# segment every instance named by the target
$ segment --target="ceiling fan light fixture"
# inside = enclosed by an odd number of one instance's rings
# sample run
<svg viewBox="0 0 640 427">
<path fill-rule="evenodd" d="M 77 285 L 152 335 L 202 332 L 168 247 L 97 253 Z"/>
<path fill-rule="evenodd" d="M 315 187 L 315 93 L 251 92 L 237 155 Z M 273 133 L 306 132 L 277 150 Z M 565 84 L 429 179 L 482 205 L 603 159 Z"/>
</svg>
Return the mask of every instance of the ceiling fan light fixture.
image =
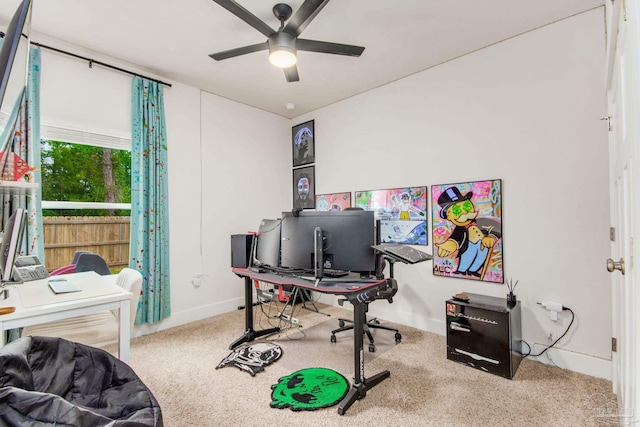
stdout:
<svg viewBox="0 0 640 427">
<path fill-rule="evenodd" d="M 269 59 L 272 65 L 281 68 L 287 68 L 296 64 L 297 60 L 296 54 L 295 39 L 289 34 L 282 32 L 275 34 L 269 38 Z"/>
<path fill-rule="evenodd" d="M 270 52 L 269 59 L 272 65 L 281 68 L 287 68 L 296 64 L 297 60 L 296 55 L 290 51 L 284 50 L 277 50 Z"/>
</svg>

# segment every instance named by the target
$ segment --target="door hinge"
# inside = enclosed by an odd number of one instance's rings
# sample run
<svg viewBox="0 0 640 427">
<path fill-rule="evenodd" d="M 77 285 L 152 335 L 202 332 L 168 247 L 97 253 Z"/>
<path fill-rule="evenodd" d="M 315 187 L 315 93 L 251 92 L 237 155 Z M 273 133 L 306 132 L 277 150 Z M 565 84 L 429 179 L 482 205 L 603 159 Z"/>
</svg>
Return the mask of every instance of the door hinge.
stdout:
<svg viewBox="0 0 640 427">
<path fill-rule="evenodd" d="M 611 343 L 611 351 L 613 352 L 617 352 L 617 338 L 613 337 L 612 336 Z"/>
<path fill-rule="evenodd" d="M 610 227 L 610 241 L 614 242 L 615 240 L 615 227 Z"/>
<path fill-rule="evenodd" d="M 611 116 L 606 116 L 602 118 L 599 120 L 605 121 L 606 119 L 608 126 L 608 131 L 611 131 L 612 129 Z"/>
</svg>

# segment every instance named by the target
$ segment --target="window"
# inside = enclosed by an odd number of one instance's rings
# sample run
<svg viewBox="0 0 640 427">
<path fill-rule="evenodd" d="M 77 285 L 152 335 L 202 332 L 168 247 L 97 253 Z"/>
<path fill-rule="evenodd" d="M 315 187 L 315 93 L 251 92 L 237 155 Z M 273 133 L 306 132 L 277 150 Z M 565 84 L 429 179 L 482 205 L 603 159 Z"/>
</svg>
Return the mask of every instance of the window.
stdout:
<svg viewBox="0 0 640 427">
<path fill-rule="evenodd" d="M 130 185 L 131 165 L 130 140 L 91 133 L 42 125 L 41 140 L 42 206 L 46 268 L 50 271 L 68 265 L 77 250 L 94 252 L 103 257 L 114 274 L 129 264 L 129 249 L 131 196 Z"/>
<path fill-rule="evenodd" d="M 131 199 L 130 188 L 131 165 L 130 150 L 130 140 L 86 132 L 43 126 L 41 145 L 42 196 L 43 216 L 129 216 Z"/>
</svg>

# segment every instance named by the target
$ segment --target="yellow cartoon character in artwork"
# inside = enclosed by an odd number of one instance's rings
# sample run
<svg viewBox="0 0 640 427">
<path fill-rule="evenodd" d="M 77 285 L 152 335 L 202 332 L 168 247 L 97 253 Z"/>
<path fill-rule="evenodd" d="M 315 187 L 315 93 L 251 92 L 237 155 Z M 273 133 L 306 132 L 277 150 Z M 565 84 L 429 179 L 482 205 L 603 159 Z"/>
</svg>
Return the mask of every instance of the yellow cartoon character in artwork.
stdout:
<svg viewBox="0 0 640 427">
<path fill-rule="evenodd" d="M 453 231 L 443 243 L 437 244 L 438 256 L 443 258 L 452 256 L 457 252 L 455 256 L 458 260 L 458 266 L 455 274 L 475 276 L 482 280 L 490 259 L 491 250 L 501 236 L 501 223 L 490 218 L 479 218 L 472 201 L 473 193 L 469 192 L 463 196 L 457 187 L 450 187 L 439 196 L 438 203 L 441 207 L 440 217 L 449 221 L 454 225 Z"/>
<path fill-rule="evenodd" d="M 410 212 L 412 211 L 419 215 L 422 215 L 421 211 L 413 205 L 411 197 L 407 192 L 403 192 L 400 196 L 400 201 L 398 202 L 394 195 L 393 197 L 393 201 L 396 206 L 396 209 L 399 214 L 399 220 L 411 220 Z"/>
</svg>

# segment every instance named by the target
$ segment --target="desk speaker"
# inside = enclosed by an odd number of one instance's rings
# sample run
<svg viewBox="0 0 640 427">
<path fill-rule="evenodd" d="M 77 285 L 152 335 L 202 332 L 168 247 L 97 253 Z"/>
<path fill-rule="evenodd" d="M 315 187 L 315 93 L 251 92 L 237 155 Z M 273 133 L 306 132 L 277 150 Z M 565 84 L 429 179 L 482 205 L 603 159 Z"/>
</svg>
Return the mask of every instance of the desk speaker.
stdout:
<svg viewBox="0 0 640 427">
<path fill-rule="evenodd" d="M 237 234 L 235 235 L 231 235 L 231 267 L 246 268 L 251 265 L 251 252 L 253 239 L 254 235 L 250 234 Z"/>
</svg>

